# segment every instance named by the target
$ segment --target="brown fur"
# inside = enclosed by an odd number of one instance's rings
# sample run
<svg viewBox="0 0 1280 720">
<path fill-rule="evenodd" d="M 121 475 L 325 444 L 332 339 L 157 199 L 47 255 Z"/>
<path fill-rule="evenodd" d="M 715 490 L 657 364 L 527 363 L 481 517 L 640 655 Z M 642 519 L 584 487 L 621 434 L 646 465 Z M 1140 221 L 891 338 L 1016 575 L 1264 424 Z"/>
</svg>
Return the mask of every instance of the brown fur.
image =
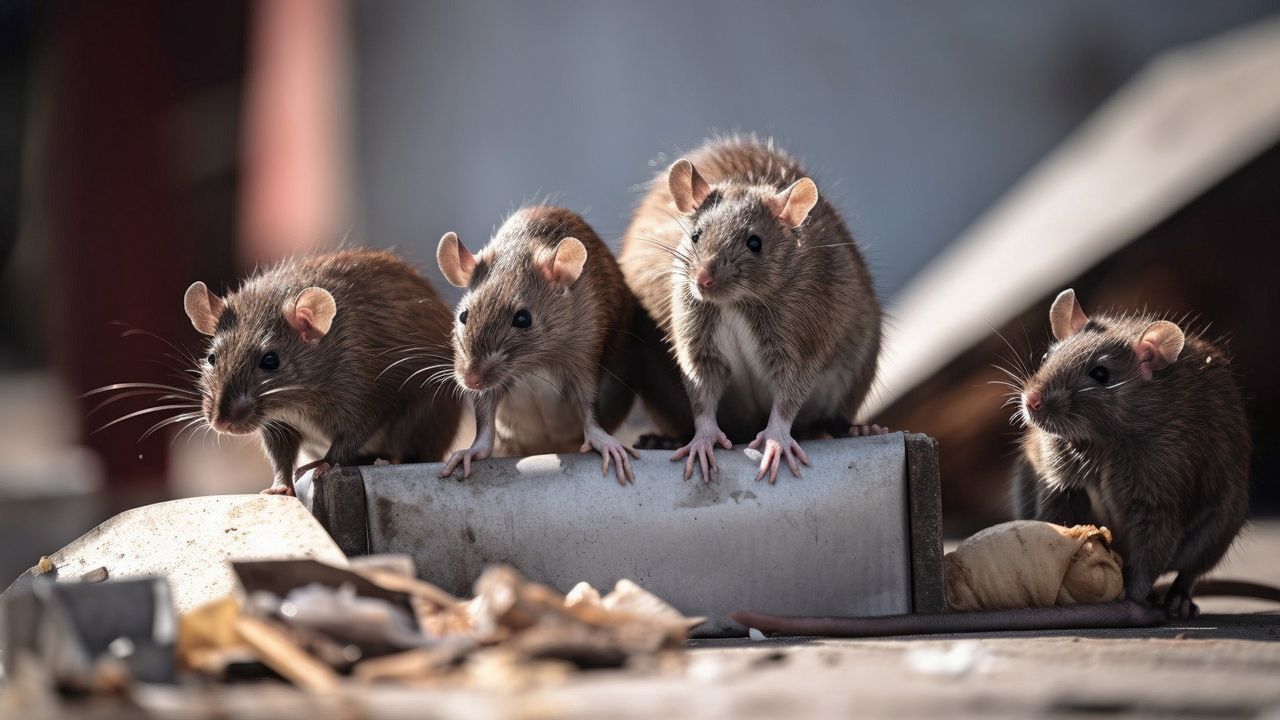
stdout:
<svg viewBox="0 0 1280 720">
<path fill-rule="evenodd" d="M 202 362 L 200 382 L 204 413 L 209 420 L 237 396 L 247 392 L 253 401 L 252 420 L 274 465 L 275 485 L 291 486 L 298 452 L 304 440 L 318 445 L 329 465 L 348 465 L 382 458 L 397 462 L 439 461 L 455 436 L 461 407 L 451 385 L 432 378 L 433 366 L 450 367 L 450 312 L 438 294 L 419 273 L 391 252 L 351 249 L 291 260 L 251 277 L 225 299 L 208 352 L 217 355 L 214 365 Z M 303 289 L 314 286 L 327 290 L 337 302 L 337 313 L 327 334 L 313 342 L 304 342 L 281 312 Z M 259 367 L 260 358 L 268 349 L 279 354 L 279 369 L 271 373 Z"/>
<path fill-rule="evenodd" d="M 1086 320 L 1081 329 L 1051 346 L 1039 370 L 1024 383 L 1023 406 L 1018 416 L 1027 426 L 1022 439 L 1023 454 L 1015 481 L 1018 515 L 1067 525 L 1086 523 L 1105 525 L 1113 531 L 1118 552 L 1125 558 L 1126 597 L 1144 602 L 1161 573 L 1174 569 L 1179 573 L 1165 601 L 1173 615 L 1194 614 L 1191 593 L 1197 579 L 1219 562 L 1242 527 L 1247 513 L 1251 442 L 1239 392 L 1226 350 L 1196 333 L 1186 332 L 1186 341 L 1176 361 L 1144 378 L 1134 348 L 1146 327 L 1163 318 L 1146 315 L 1100 315 Z M 1039 392 L 1043 405 L 1038 412 L 1027 408 L 1025 392 Z M 1100 365 L 1108 371 L 1105 385 L 1089 375 Z"/>
<path fill-rule="evenodd" d="M 768 210 L 767 198 L 806 176 L 799 164 L 769 143 L 739 137 L 714 140 L 687 155 L 712 192 L 691 216 L 678 212 L 665 172 L 657 176 L 636 211 L 624 238 L 620 261 L 626 280 L 666 341 L 646 358 L 646 377 L 640 392 L 661 432 L 685 439 L 693 433 L 692 414 L 673 357 L 683 366 L 685 379 L 718 403 L 718 421 L 731 440 L 742 441 L 754 437 L 769 417 L 769 400 L 776 400 L 781 411 L 797 415 L 797 436 L 805 436 L 854 419 L 872 384 L 879 349 L 881 314 L 868 269 L 852 237 L 834 207 L 821 196 L 800 227 L 789 228 Z M 752 336 L 768 398 L 749 398 L 750 393 L 731 390 L 752 385 L 717 347 L 716 336 L 728 308 L 741 314 L 745 331 Z M 718 302 L 700 302 L 691 291 L 691 266 L 712 252 L 719 258 L 718 278 L 725 294 Z M 748 231 L 762 238 L 764 249 L 757 255 L 738 246 Z M 696 245 L 689 237 L 695 227 L 702 232 Z"/>
<path fill-rule="evenodd" d="M 454 323 L 455 373 L 461 385 L 463 373 L 475 363 L 494 358 L 488 371 L 490 389 L 477 397 L 477 414 L 484 403 L 497 402 L 497 432 L 500 452 L 512 454 L 576 451 L 583 440 L 584 413 L 592 411 L 605 432 L 612 432 L 625 416 L 633 399 L 620 368 L 619 350 L 628 335 L 634 300 L 609 249 L 581 217 L 565 208 L 532 205 L 515 212 L 476 258 L 476 268 L 455 317 L 466 311 L 468 321 Z M 578 239 L 588 251 L 581 275 L 567 290 L 556 287 L 546 276 L 558 245 L 566 236 Z M 522 405 L 512 394 L 522 397 L 559 397 L 558 407 Z M 512 327 L 512 317 L 520 308 L 532 313 L 532 326 L 522 329 Z"/>
</svg>

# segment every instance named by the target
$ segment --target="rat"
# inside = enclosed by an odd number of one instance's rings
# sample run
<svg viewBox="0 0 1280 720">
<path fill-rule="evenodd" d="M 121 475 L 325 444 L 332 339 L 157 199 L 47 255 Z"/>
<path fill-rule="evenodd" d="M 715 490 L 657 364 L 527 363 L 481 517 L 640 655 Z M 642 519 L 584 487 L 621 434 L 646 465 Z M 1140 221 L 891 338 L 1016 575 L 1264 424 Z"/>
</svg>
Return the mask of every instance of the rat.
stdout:
<svg viewBox="0 0 1280 720">
<path fill-rule="evenodd" d="M 273 466 L 274 484 L 263 493 L 292 495 L 298 454 L 304 444 L 323 452 L 322 459 L 296 470 L 298 474 L 314 466 L 319 473 L 333 466 L 363 464 L 380 457 L 397 463 L 441 460 L 456 434 L 461 411 L 460 397 L 432 372 L 451 365 L 450 310 L 430 284 L 406 262 L 390 252 L 362 249 L 345 250 L 292 259 L 249 278 L 236 290 L 220 298 L 202 282 L 194 282 L 184 294 L 184 308 L 196 330 L 210 337 L 206 357 L 197 369 L 203 416 L 217 432 L 232 435 L 258 434 Z"/>
<path fill-rule="evenodd" d="M 1174 617 L 1189 617 L 1199 612 L 1191 597 L 1198 578 L 1220 562 L 1244 524 L 1247 514 L 1251 440 L 1241 396 L 1226 348 L 1166 318 L 1144 313 L 1086 315 L 1071 288 L 1057 295 L 1049 313 L 1054 340 L 1037 371 L 1022 384 L 1018 417 L 1025 425 L 1015 483 L 1018 516 L 1068 525 L 1103 524 L 1113 531 L 1116 549 L 1125 561 L 1125 598 L 1145 603 L 1161 573 L 1178 572 L 1162 603 Z"/>
<path fill-rule="evenodd" d="M 634 214 L 624 239 L 620 263 L 632 290 L 667 342 L 667 348 L 650 348 L 647 379 L 640 392 L 660 431 L 691 439 L 671 459 L 685 459 L 685 480 L 699 467 L 706 482 L 718 469 L 712 448 L 750 439 L 749 447 L 763 450 L 757 478 L 776 482 L 780 460 L 785 459 L 793 475 L 800 477 L 799 464 L 810 462 L 794 436 L 808 437 L 823 431 L 839 436 L 885 432 L 881 427 L 850 425 L 872 385 L 880 346 L 881 310 L 866 262 L 836 209 L 823 198 L 800 164 L 767 141 L 738 136 L 711 140 L 657 176 Z M 661 370 L 667 352 L 674 360 L 679 372 Z M 670 386 L 678 377 L 686 392 Z"/>
<path fill-rule="evenodd" d="M 621 367 L 635 302 L 608 247 L 578 214 L 563 208 L 538 205 L 518 209 L 503 223 L 487 246 L 473 255 L 452 231 L 443 236 L 436 252 L 440 269 L 449 283 L 467 290 L 458 305 L 453 326 L 454 374 L 457 384 L 474 398 L 478 432 L 470 447 L 453 453 L 440 474 L 446 478 L 461 465 L 464 479 L 470 475 L 472 461 L 489 458 L 498 442 L 503 453 L 522 454 L 593 450 L 602 454 L 602 475 L 607 475 L 612 462 L 619 484 L 634 483 L 631 458 L 639 455 L 611 435 L 629 411 L 633 395 Z"/>
</svg>

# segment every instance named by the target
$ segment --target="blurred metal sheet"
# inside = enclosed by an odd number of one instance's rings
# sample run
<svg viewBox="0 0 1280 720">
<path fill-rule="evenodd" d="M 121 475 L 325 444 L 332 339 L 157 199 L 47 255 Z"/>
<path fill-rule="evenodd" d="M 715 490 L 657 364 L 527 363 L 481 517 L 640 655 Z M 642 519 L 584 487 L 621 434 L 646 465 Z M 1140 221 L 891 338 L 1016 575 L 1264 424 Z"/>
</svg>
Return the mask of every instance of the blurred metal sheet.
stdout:
<svg viewBox="0 0 1280 720">
<path fill-rule="evenodd" d="M 710 617 L 701 634 L 742 632 L 726 615 L 743 607 L 771 613 L 814 615 L 874 615 L 912 612 L 911 561 L 907 479 L 903 433 L 884 436 L 808 442 L 804 446 L 813 463 L 795 480 L 784 467 L 776 486 L 754 482 L 759 454 L 740 447 L 717 453 L 721 473 L 717 482 L 683 481 L 670 452 L 646 451 L 634 465 L 637 483 L 624 488 L 600 473 L 599 455 L 553 455 L 487 460 L 474 465 L 470 480 L 438 479 L 439 464 L 362 467 L 370 552 L 412 554 L 420 577 L 466 597 L 472 583 L 488 563 L 508 563 L 528 577 L 566 591 L 583 579 L 605 591 L 621 578 L 631 578 L 688 614 Z"/>
</svg>

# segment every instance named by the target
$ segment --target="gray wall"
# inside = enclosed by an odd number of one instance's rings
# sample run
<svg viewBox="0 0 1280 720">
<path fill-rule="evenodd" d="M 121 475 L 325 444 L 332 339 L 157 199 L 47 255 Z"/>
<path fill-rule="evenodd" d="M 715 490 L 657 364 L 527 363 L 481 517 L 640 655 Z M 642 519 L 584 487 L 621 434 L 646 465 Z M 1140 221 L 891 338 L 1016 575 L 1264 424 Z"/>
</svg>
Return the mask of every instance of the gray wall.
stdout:
<svg viewBox="0 0 1280 720">
<path fill-rule="evenodd" d="M 354 238 L 374 245 L 396 246 L 434 272 L 434 243 L 451 228 L 473 249 L 483 245 L 496 224 L 516 205 L 545 195 L 584 214 L 604 238 L 616 242 L 637 199 L 636 186 L 715 129 L 769 133 L 807 163 L 822 189 L 841 209 L 867 250 L 886 299 L 1158 50 L 1210 35 L 1275 11 L 1275 0 L 1006 2 L 527 2 L 385 0 L 355 3 L 357 154 L 360 219 Z"/>
</svg>

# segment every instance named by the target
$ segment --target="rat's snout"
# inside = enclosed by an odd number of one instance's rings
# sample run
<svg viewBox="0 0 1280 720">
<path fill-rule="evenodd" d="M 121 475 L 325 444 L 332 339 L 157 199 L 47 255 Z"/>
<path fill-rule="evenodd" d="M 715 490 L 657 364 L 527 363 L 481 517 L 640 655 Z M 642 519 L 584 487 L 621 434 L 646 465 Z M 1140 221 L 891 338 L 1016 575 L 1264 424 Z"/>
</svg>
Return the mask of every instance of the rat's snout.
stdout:
<svg viewBox="0 0 1280 720">
<path fill-rule="evenodd" d="M 695 276 L 695 280 L 699 288 L 703 290 L 710 290 L 714 288 L 716 284 L 714 274 L 708 264 L 703 264 L 696 269 Z"/>
<path fill-rule="evenodd" d="M 1037 412 L 1041 410 L 1043 406 L 1043 396 L 1037 389 L 1028 389 L 1022 395 L 1022 399 L 1025 406 L 1032 412 Z"/>
<path fill-rule="evenodd" d="M 224 397 L 212 422 L 213 427 L 220 432 L 231 434 L 244 434 L 252 431 L 249 422 L 252 413 L 254 404 L 251 398 L 244 394 L 228 395 Z"/>
<path fill-rule="evenodd" d="M 473 361 L 457 371 L 457 380 L 464 388 L 478 392 L 486 390 L 491 384 L 491 374 L 497 363 L 493 358 L 482 361 Z"/>
<path fill-rule="evenodd" d="M 467 388 L 478 391 L 484 389 L 486 383 L 484 375 L 476 370 L 468 369 L 463 376 L 463 383 Z"/>
</svg>

